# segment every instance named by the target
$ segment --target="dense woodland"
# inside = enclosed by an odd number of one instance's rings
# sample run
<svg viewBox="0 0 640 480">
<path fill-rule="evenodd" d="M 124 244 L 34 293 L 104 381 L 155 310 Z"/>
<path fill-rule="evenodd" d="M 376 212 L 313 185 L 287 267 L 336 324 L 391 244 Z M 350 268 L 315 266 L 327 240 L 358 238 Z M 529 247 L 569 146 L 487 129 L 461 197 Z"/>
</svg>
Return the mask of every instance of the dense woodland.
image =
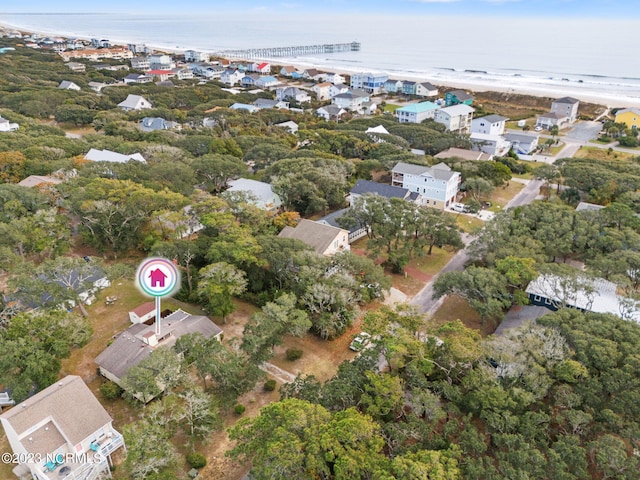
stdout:
<svg viewBox="0 0 640 480">
<path fill-rule="evenodd" d="M 175 439 L 187 440 L 192 450 L 222 425 L 222 414 L 236 407 L 238 397 L 266 378 L 258 366 L 269 360 L 286 335 L 301 336 L 310 333 L 327 340 L 341 336 L 356 321 L 375 337 L 371 346 L 324 384 L 304 374 L 280 389 L 282 400 L 264 408 L 258 417 L 241 419 L 228 433 L 237 442 L 228 456 L 252 463 L 252 478 L 341 479 L 638 479 L 640 440 L 640 326 L 616 317 L 560 310 L 505 336 L 484 338 L 455 319 L 439 327 L 411 310 L 376 310 L 363 315 L 361 308 L 383 297 L 391 284 L 388 272 L 401 272 L 413 258 L 430 254 L 433 247 L 462 248 L 454 217 L 402 201 L 370 197 L 356 203 L 342 222 L 369 228 L 366 258 L 346 251 L 331 258 L 321 257 L 300 241 L 276 237 L 279 230 L 303 217 L 325 214 L 345 206 L 345 195 L 357 179 L 385 175 L 399 161 L 434 165 L 433 155 L 450 147 L 469 147 L 468 138 L 447 133 L 437 123 L 401 124 L 386 115 L 331 124 L 311 114 L 264 110 L 250 114 L 227 109 L 233 102 L 252 102 L 258 95 L 226 93 L 217 82 L 182 81 L 169 88 L 152 84 L 106 87 L 99 96 L 87 88 L 88 81 L 115 82 L 127 73 L 87 68 L 87 73 L 72 73 L 56 54 L 17 47 L 16 51 L 0 55 L 0 116 L 20 124 L 18 132 L 0 133 L 0 268 L 4 284 L 0 316 L 0 381 L 18 402 L 57 380 L 62 359 L 91 339 L 91 324 L 82 314 L 57 308 L 65 302 L 79 300 L 68 279 L 72 272 L 88 283 L 92 269 L 101 268 L 110 279 L 131 279 L 138 259 L 151 254 L 176 259 L 183 272 L 180 300 L 200 305 L 223 322 L 234 310 L 233 296 L 261 307 L 250 319 L 239 342 L 208 341 L 197 335 L 182 337 L 172 349 L 160 348 L 123 378 L 124 390 L 107 381 L 101 390 L 104 399 L 154 400 L 142 408 L 139 420 L 124 427 L 129 457 L 115 476 L 140 479 L 174 479 L 180 463 Z M 571 273 L 565 261 L 583 262 L 587 273 L 614 281 L 633 299 L 640 289 L 640 159 L 626 160 L 564 159 L 533 173 L 548 182 L 549 199 L 499 213 L 478 235 L 471 248 L 473 262 L 463 271 L 442 275 L 436 283 L 436 295 L 455 293 L 465 298 L 486 322 L 498 323 L 512 305 L 527 303 L 523 289 L 539 272 Z M 492 190 L 530 168 L 512 156 L 489 162 L 444 161 L 463 175 L 463 188 L 476 209 Z M 275 214 L 260 210 L 244 195 L 225 193 L 227 179 L 241 176 L 268 181 L 284 201 L 284 210 Z M 148 163 L 88 162 L 82 157 L 91 148 L 142 154 Z M 182 130 L 144 133 L 136 127 L 148 115 L 181 122 Z M 125 113 L 115 107 L 130 93 L 143 95 L 155 105 L 153 110 Z M 28 175 L 53 175 L 66 181 L 33 189 L 15 185 Z M 574 212 L 579 199 L 607 206 L 598 212 Z M 73 253 L 84 244 L 100 253 L 88 263 Z M 180 238 L 184 228 L 196 221 L 205 227 L 196 237 Z M 385 125 L 384 143 L 365 134 L 367 127 Z M 297 136 L 275 124 L 291 119 L 300 124 Z M 81 85 L 81 92 L 58 90 L 62 79 Z M 83 134 L 76 139 L 65 134 L 78 127 Z M 20 307 L 40 302 L 38 313 Z M 426 156 L 415 156 L 408 148 L 424 149 Z M 16 44 L 1 38 L 0 46 Z"/>
</svg>

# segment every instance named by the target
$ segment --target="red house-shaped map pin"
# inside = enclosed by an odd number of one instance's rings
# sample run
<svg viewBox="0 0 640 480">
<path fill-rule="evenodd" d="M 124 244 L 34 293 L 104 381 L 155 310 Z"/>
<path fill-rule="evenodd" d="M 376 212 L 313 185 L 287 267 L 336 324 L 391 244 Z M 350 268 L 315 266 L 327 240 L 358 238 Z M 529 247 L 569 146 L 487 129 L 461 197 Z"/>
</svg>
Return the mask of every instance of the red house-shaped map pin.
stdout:
<svg viewBox="0 0 640 480">
<path fill-rule="evenodd" d="M 151 286 L 152 288 L 157 287 L 164 287 L 165 285 L 165 280 L 167 276 L 163 271 L 159 269 L 155 269 L 155 270 L 150 271 L 149 277 L 151 280 Z"/>
</svg>

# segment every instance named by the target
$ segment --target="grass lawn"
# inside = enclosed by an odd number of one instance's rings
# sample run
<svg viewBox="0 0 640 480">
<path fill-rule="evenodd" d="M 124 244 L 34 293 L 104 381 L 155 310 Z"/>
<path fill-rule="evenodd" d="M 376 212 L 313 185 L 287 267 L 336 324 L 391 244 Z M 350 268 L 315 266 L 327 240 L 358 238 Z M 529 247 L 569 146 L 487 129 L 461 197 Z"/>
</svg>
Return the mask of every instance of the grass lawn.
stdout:
<svg viewBox="0 0 640 480">
<path fill-rule="evenodd" d="M 456 221 L 460 229 L 466 233 L 473 234 L 477 233 L 484 225 L 484 221 L 474 216 L 468 215 L 464 215 L 458 214 L 456 220 Z"/>
<path fill-rule="evenodd" d="M 511 181 L 507 185 L 496 188 L 491 195 L 490 199 L 492 205 L 488 210 L 496 212 L 504 208 L 509 201 L 523 189 L 525 185 L 519 182 Z"/>
<path fill-rule="evenodd" d="M 572 158 L 586 158 L 598 160 L 609 160 L 618 159 L 623 160 L 634 159 L 638 155 L 630 153 L 615 151 L 610 152 L 606 149 L 595 147 L 582 146 L 576 153 Z"/>
<path fill-rule="evenodd" d="M 456 295 L 448 295 L 439 309 L 435 312 L 431 318 L 432 322 L 436 325 L 440 325 L 450 321 L 459 320 L 467 327 L 479 331 L 484 338 L 493 332 L 496 327 L 492 322 L 488 322 L 483 327 L 480 317 L 476 311 L 471 308 L 466 300 Z"/>
<path fill-rule="evenodd" d="M 383 110 L 385 112 L 391 112 L 391 113 L 395 112 L 396 109 L 400 108 L 400 105 L 393 104 L 389 103 L 386 103 Z"/>
</svg>

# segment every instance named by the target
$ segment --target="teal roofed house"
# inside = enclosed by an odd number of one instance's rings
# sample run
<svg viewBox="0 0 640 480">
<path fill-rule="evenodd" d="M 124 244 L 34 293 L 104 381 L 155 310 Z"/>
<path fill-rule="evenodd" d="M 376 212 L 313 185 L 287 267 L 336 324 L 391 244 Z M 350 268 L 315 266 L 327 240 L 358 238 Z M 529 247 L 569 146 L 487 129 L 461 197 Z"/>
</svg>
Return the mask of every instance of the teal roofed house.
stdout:
<svg viewBox="0 0 640 480">
<path fill-rule="evenodd" d="M 425 120 L 430 118 L 434 118 L 436 110 L 440 108 L 437 104 L 427 101 L 423 102 L 410 104 L 395 110 L 395 114 L 400 123 L 420 123 Z"/>
<path fill-rule="evenodd" d="M 462 90 L 456 90 L 445 93 L 445 106 L 451 106 L 460 104 L 464 104 L 470 106 L 472 105 L 474 99 L 472 95 Z"/>
</svg>

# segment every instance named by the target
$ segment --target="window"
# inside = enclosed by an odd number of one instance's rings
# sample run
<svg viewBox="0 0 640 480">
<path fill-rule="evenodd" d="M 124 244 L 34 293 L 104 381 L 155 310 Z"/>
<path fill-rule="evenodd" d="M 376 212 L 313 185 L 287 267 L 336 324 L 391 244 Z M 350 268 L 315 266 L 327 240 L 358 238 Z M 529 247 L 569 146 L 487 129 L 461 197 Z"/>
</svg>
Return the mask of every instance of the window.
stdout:
<svg viewBox="0 0 640 480">
<path fill-rule="evenodd" d="M 534 295 L 534 301 L 539 302 L 541 301 L 541 297 L 538 295 Z"/>
<path fill-rule="evenodd" d="M 547 305 L 551 305 L 551 300 L 549 298 L 545 298 L 545 304 Z"/>
</svg>

